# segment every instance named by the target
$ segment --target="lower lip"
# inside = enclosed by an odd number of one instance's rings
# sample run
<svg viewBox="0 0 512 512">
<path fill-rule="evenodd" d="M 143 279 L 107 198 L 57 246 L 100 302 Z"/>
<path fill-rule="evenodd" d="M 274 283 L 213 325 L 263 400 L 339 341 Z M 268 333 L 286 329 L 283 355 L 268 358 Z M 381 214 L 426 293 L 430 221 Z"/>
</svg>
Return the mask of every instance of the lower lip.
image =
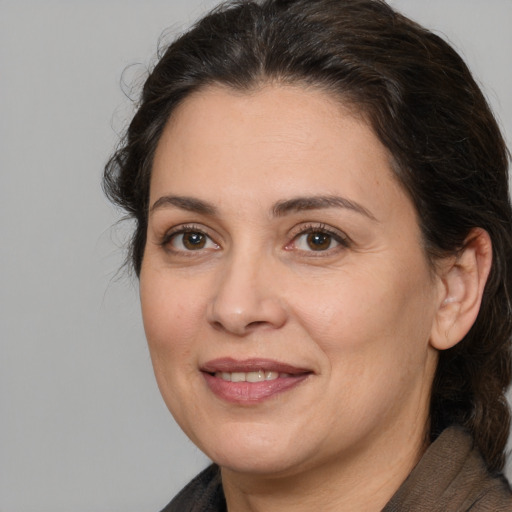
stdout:
<svg viewBox="0 0 512 512">
<path fill-rule="evenodd" d="M 240 404 L 252 404 L 262 402 L 278 394 L 292 389 L 305 380 L 309 375 L 308 373 L 286 377 L 278 377 L 277 379 L 251 383 L 252 382 L 233 382 L 224 380 L 209 373 L 203 372 L 204 377 L 211 391 L 218 397 L 225 401 Z"/>
</svg>

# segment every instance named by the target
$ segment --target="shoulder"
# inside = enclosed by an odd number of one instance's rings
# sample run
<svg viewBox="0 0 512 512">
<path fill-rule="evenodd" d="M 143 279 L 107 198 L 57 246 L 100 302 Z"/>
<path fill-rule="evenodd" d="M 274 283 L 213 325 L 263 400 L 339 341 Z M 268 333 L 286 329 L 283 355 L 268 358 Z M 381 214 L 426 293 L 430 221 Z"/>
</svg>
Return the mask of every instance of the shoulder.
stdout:
<svg viewBox="0 0 512 512">
<path fill-rule="evenodd" d="M 414 469 L 382 512 L 416 511 L 443 512 L 512 512 L 512 492 L 508 483 L 503 475 L 489 473 L 480 454 L 473 444 L 471 436 L 463 429 L 456 427 L 449 427 L 432 444 Z"/>
<path fill-rule="evenodd" d="M 193 479 L 176 496 L 161 512 L 225 512 L 226 508 L 221 481 L 220 471 L 217 465 L 212 464 Z"/>
<path fill-rule="evenodd" d="M 467 505 L 467 509 L 476 512 L 512 512 L 512 491 L 509 483 L 505 477 L 501 474 L 492 475 L 486 469 L 478 453 L 477 454 L 479 460 L 475 461 L 474 467 L 467 480 L 467 499 L 463 506 Z"/>
</svg>

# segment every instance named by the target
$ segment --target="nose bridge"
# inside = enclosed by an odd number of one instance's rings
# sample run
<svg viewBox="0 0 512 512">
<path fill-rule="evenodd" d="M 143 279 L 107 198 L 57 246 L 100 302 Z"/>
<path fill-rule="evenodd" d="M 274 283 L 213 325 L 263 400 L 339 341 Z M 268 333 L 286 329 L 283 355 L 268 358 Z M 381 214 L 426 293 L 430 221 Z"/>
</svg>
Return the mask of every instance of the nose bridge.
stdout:
<svg viewBox="0 0 512 512">
<path fill-rule="evenodd" d="M 286 320 L 286 312 L 282 299 L 277 293 L 273 281 L 278 278 L 277 271 L 269 256 L 251 247 L 240 247 L 231 252 L 218 276 L 214 294 L 209 305 L 208 319 L 214 326 L 238 335 L 244 335 L 262 326 L 278 328 L 282 326 Z"/>
</svg>

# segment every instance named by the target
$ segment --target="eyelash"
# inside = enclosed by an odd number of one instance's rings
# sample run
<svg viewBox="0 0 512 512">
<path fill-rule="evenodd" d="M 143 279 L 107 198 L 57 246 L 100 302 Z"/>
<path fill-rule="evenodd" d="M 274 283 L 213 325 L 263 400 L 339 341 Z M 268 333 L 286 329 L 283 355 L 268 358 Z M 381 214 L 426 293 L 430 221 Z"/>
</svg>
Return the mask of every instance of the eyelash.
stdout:
<svg viewBox="0 0 512 512">
<path fill-rule="evenodd" d="M 285 246 L 285 250 L 293 250 L 290 246 L 295 244 L 303 236 L 311 234 L 322 234 L 330 237 L 338 245 L 334 248 L 330 247 L 324 250 L 306 250 L 296 249 L 302 253 L 312 253 L 318 256 L 326 253 L 330 253 L 341 248 L 348 248 L 351 244 L 349 237 L 339 231 L 329 228 L 323 224 L 308 224 L 297 227 L 290 242 Z M 191 250 L 177 249 L 172 247 L 171 243 L 175 237 L 188 233 L 196 233 L 205 236 L 207 239 L 218 247 L 219 246 L 206 231 L 205 228 L 192 224 L 182 225 L 172 229 L 164 235 L 160 245 L 168 251 L 185 255 L 192 256 L 194 252 L 202 252 L 202 248 L 197 249 L 197 251 Z"/>
<path fill-rule="evenodd" d="M 313 251 L 315 250 L 305 251 L 298 249 L 302 252 L 312 253 L 316 253 L 315 256 L 319 256 L 326 253 L 330 253 L 337 250 L 350 247 L 351 242 L 348 236 L 341 232 L 328 227 L 323 224 L 309 224 L 305 225 L 302 225 L 298 228 L 291 241 L 286 247 L 296 243 L 301 237 L 310 234 L 322 234 L 328 236 L 339 245 L 335 247 L 330 247 L 325 250 Z"/>
<path fill-rule="evenodd" d="M 175 253 L 192 256 L 194 252 L 200 252 L 201 248 L 196 251 L 192 250 L 188 250 L 178 249 L 172 247 L 171 243 L 175 237 L 189 233 L 196 233 L 202 235 L 218 247 L 218 244 L 214 241 L 210 235 L 208 235 L 204 228 L 196 225 L 191 224 L 189 225 L 181 225 L 177 227 L 172 229 L 165 234 L 160 244 L 164 248 L 169 251 Z"/>
</svg>

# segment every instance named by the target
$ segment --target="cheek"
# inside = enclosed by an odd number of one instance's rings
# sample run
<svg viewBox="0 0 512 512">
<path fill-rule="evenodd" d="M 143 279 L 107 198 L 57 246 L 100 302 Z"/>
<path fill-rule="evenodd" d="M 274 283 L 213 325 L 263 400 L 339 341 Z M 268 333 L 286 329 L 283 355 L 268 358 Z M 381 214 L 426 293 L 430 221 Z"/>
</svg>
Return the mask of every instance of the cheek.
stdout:
<svg viewBox="0 0 512 512">
<path fill-rule="evenodd" d="M 413 272 L 403 272 L 399 265 L 376 265 L 349 269 L 332 279 L 316 281 L 314 288 L 302 293 L 291 291 L 290 300 L 294 305 L 295 317 L 301 320 L 303 326 L 317 342 L 325 352 L 337 354 L 349 351 L 364 353 L 366 349 L 376 352 L 392 349 L 400 350 L 417 349 L 418 344 L 425 345 L 429 335 L 433 317 L 433 288 L 428 271 L 420 259 Z"/>
<path fill-rule="evenodd" d="M 140 295 L 144 328 L 156 373 L 162 365 L 183 364 L 184 359 L 188 361 L 193 346 L 193 342 L 197 337 L 197 331 L 205 314 L 205 305 L 202 300 L 202 296 L 185 283 L 169 278 L 164 274 L 141 273 L 140 286 Z"/>
<path fill-rule="evenodd" d="M 428 342 L 433 315 L 431 287 L 428 274 L 417 275 L 413 278 L 404 278 L 405 274 L 380 267 L 380 273 L 352 271 L 344 275 L 337 286 L 325 284 L 322 294 L 319 288 L 312 294 L 303 294 L 300 301 L 295 302 L 297 318 L 302 318 L 304 327 L 315 342 L 323 360 L 322 368 L 328 378 L 329 392 L 325 395 L 343 405 L 343 417 L 350 419 L 353 431 L 362 430 L 396 414 L 404 402 L 422 404 L 423 382 L 430 383 L 432 367 Z M 331 422 L 333 430 L 338 428 L 339 416 L 338 411 L 329 409 L 332 414 Z"/>
<path fill-rule="evenodd" d="M 141 273 L 140 284 L 140 295 L 144 327 L 156 380 L 164 401 L 176 420 L 184 430 L 188 431 L 187 417 L 200 414 L 195 409 L 193 400 L 187 400 L 183 398 L 197 392 L 198 381 L 197 362 L 197 341 L 202 338 L 197 334 L 205 315 L 204 305 L 200 302 L 201 296 L 194 293 L 190 286 L 182 285 L 164 274 L 165 273 Z"/>
</svg>

